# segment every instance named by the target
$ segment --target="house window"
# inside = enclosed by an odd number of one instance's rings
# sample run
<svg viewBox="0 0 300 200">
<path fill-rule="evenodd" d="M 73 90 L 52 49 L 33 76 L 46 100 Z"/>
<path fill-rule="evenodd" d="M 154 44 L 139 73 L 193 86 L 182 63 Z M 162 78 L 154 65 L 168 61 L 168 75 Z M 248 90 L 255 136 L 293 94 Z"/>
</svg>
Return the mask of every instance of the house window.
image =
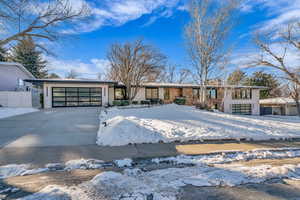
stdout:
<svg viewBox="0 0 300 200">
<path fill-rule="evenodd" d="M 251 104 L 232 104 L 232 114 L 250 115 L 252 114 L 252 108 Z"/>
<path fill-rule="evenodd" d="M 126 89 L 124 88 L 115 88 L 114 91 L 115 100 L 124 100 L 126 97 Z"/>
<path fill-rule="evenodd" d="M 158 99 L 158 88 L 146 88 L 146 99 Z"/>
<path fill-rule="evenodd" d="M 208 98 L 211 99 L 217 99 L 217 89 L 215 88 L 210 88 L 208 89 L 207 90 Z"/>
<path fill-rule="evenodd" d="M 232 99 L 251 99 L 252 97 L 252 90 L 248 88 L 244 89 L 246 88 L 243 88 L 239 89 L 234 89 L 232 92 Z"/>
<path fill-rule="evenodd" d="M 195 99 L 199 99 L 200 97 L 200 89 L 198 88 L 193 88 L 193 98 Z"/>
<path fill-rule="evenodd" d="M 170 98 L 170 88 L 164 88 L 164 98 L 165 100 L 169 100 Z"/>
</svg>

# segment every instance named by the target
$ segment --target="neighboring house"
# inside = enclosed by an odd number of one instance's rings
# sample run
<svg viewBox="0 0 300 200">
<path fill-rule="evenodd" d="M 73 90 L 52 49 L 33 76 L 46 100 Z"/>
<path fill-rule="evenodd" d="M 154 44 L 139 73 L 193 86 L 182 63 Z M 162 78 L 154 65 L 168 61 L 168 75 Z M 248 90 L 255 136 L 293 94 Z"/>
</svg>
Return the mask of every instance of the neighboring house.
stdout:
<svg viewBox="0 0 300 200">
<path fill-rule="evenodd" d="M 24 82 L 24 79 L 34 79 L 35 77 L 22 65 L 18 63 L 8 62 L 0 62 L 0 105 L 7 107 L 31 107 L 36 104 L 38 108 L 39 101 L 31 91 L 32 85 L 28 83 Z"/>
<path fill-rule="evenodd" d="M 34 79 L 35 77 L 22 65 L 18 63 L 8 62 L 0 62 L 0 91 L 13 91 L 28 90 L 28 86 L 27 88 L 25 84 L 27 84 L 22 80 L 27 79 Z"/>
<path fill-rule="evenodd" d="M 291 98 L 279 97 L 275 98 L 263 99 L 259 101 L 261 108 L 261 114 L 264 115 L 286 115 L 290 116 L 297 115 L 297 109 L 295 100 Z"/>
<path fill-rule="evenodd" d="M 59 107 L 99 106 L 112 105 L 114 100 L 124 100 L 125 98 L 126 90 L 124 86 L 112 81 L 87 80 L 79 79 L 36 79 L 25 81 L 35 84 L 41 84 L 43 88 L 44 98 L 44 108 Z M 259 91 L 265 87 L 242 86 L 225 86 L 211 85 L 207 86 L 208 96 L 207 101 L 210 106 L 227 113 L 260 115 L 259 104 Z M 164 101 L 164 103 L 171 103 L 178 97 L 186 99 L 186 105 L 194 105 L 199 103 L 200 86 L 195 84 L 154 83 L 144 83 L 138 90 L 138 92 L 134 100 L 136 101 L 160 99 Z"/>
</svg>

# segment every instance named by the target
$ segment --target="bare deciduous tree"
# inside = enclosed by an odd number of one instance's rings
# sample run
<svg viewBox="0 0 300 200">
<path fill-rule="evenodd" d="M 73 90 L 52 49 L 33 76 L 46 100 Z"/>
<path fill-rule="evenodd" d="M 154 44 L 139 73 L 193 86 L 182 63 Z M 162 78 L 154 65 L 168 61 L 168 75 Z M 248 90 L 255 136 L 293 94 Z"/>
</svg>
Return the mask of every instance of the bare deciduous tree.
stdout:
<svg viewBox="0 0 300 200">
<path fill-rule="evenodd" d="M 0 0 L 0 22 L 2 30 L 6 33 L 0 39 L 0 45 L 5 45 L 13 41 L 18 41 L 25 37 L 40 38 L 48 40 L 53 41 L 57 38 L 59 34 L 56 30 L 57 27 L 61 25 L 65 26 L 69 26 L 76 20 L 81 19 L 87 16 L 89 12 L 88 6 L 86 4 L 82 4 L 79 8 L 72 6 L 71 1 L 67 0 L 51 0 L 47 1 L 31 0 Z"/>
<path fill-rule="evenodd" d="M 163 82 L 174 83 L 183 83 L 189 80 L 189 79 L 191 75 L 191 71 L 189 69 L 181 68 L 183 69 L 178 69 L 178 66 L 172 64 L 168 64 L 167 67 L 164 68 L 163 72 L 162 72 L 159 80 Z"/>
<path fill-rule="evenodd" d="M 142 40 L 138 40 L 132 43 L 118 44 L 112 45 L 108 53 L 107 57 L 111 65 L 110 69 L 108 73 L 108 77 L 112 80 L 118 81 L 124 84 L 127 90 L 126 97 L 130 102 L 134 99 L 138 91 L 138 87 L 145 81 L 149 81 L 149 74 L 154 72 L 159 71 L 165 66 L 166 57 L 159 52 L 151 46 L 144 44 Z"/>
<path fill-rule="evenodd" d="M 293 82 L 291 83 L 290 83 L 288 88 L 289 94 L 290 97 L 293 98 L 294 102 L 295 101 L 299 117 L 300 115 L 300 85 L 297 84 Z"/>
<path fill-rule="evenodd" d="M 268 33 L 264 34 L 258 32 L 255 39 L 255 42 L 260 51 L 260 55 L 252 61 L 249 65 L 251 67 L 264 66 L 269 68 L 274 69 L 283 74 L 283 78 L 289 82 L 288 85 L 290 85 L 291 97 L 295 100 L 297 107 L 299 117 L 300 113 L 299 97 L 297 95 L 300 85 L 300 66 L 290 66 L 290 64 L 287 60 L 287 55 L 289 51 L 293 50 L 300 51 L 300 41 L 299 37 L 300 33 L 300 23 L 290 23 L 287 27 L 283 32 L 279 33 Z M 273 47 L 276 46 L 280 48 L 280 51 L 276 48 Z M 277 36 L 274 38 L 274 34 Z"/>
<path fill-rule="evenodd" d="M 165 66 L 164 72 L 162 74 L 161 81 L 166 82 L 172 83 L 176 82 L 176 69 L 177 69 L 176 65 L 173 65 L 169 64 L 166 68 Z"/>
<path fill-rule="evenodd" d="M 230 32 L 234 24 L 234 14 L 238 5 L 238 1 L 232 0 L 221 1 L 207 0 L 191 0 L 189 11 L 191 19 L 189 24 L 185 27 L 185 34 L 188 52 L 193 65 L 196 70 L 196 76 L 198 81 L 202 86 L 201 99 L 201 103 L 204 103 L 206 98 L 206 90 L 204 86 L 206 85 L 208 80 L 212 74 L 216 74 L 219 68 L 225 61 L 230 48 L 226 48 L 225 42 L 228 38 Z"/>
<path fill-rule="evenodd" d="M 182 83 L 186 82 L 191 75 L 191 71 L 188 69 L 180 69 L 179 72 L 178 80 L 177 81 L 178 83 Z"/>
<path fill-rule="evenodd" d="M 79 77 L 79 74 L 73 69 L 72 69 L 66 74 L 66 78 L 71 79 L 75 79 Z"/>
</svg>

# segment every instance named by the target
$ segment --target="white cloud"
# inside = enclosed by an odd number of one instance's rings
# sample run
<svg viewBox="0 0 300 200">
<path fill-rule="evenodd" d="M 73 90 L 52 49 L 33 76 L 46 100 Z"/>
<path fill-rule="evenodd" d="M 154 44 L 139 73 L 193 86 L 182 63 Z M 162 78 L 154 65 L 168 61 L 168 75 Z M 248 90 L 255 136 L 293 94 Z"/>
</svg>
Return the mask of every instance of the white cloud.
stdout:
<svg viewBox="0 0 300 200">
<path fill-rule="evenodd" d="M 250 49 L 244 49 L 243 52 L 239 52 L 234 54 L 231 58 L 230 63 L 234 68 L 249 68 L 250 63 L 262 57 L 263 55 L 264 60 L 268 61 L 277 65 L 279 65 L 278 61 L 273 58 L 273 57 L 266 53 L 261 53 L 258 49 L 252 48 L 248 48 Z M 285 55 L 284 60 L 285 65 L 289 68 L 295 68 L 300 66 L 300 55 L 299 51 L 295 48 L 290 47 L 289 45 L 285 52 L 285 46 L 281 44 L 277 43 L 275 43 L 268 46 L 275 55 L 281 56 Z M 257 68 L 252 68 L 255 69 L 268 69 L 268 71 L 276 73 L 282 73 L 276 69 L 268 67 L 262 66 L 257 66 Z"/>
<path fill-rule="evenodd" d="M 101 59 L 95 58 L 92 59 L 88 62 L 84 62 L 80 60 L 66 60 L 58 59 L 54 57 L 50 56 L 44 56 L 44 59 L 48 61 L 48 68 L 51 73 L 53 72 L 56 73 L 62 77 L 66 77 L 65 76 L 70 70 L 74 70 L 77 74 L 78 73 L 80 78 L 88 78 L 95 79 L 98 77 L 99 73 L 104 74 L 109 66 L 109 61 L 105 59 Z"/>
<path fill-rule="evenodd" d="M 266 31 L 279 30 L 285 25 L 292 21 L 296 20 L 300 20 L 300 0 L 265 0 L 255 0 L 257 1 L 250 0 L 246 0 L 242 5 L 240 10 L 243 12 L 255 12 L 253 11 L 263 10 L 266 15 L 268 19 L 254 26 L 255 31 Z"/>
<path fill-rule="evenodd" d="M 63 33 L 72 34 L 77 34 L 85 32 L 90 32 L 102 27 L 103 26 L 119 26 L 124 24 L 129 21 L 137 19 L 144 15 L 153 14 L 150 18 L 150 22 L 153 23 L 157 19 L 161 17 L 170 17 L 173 13 L 173 9 L 176 9 L 178 7 L 182 7 L 182 0 L 103 0 L 98 3 L 88 3 L 91 11 L 91 15 L 88 20 L 78 24 L 74 30 L 73 28 L 62 31 Z M 86 0 L 78 0 L 82 2 Z"/>
</svg>

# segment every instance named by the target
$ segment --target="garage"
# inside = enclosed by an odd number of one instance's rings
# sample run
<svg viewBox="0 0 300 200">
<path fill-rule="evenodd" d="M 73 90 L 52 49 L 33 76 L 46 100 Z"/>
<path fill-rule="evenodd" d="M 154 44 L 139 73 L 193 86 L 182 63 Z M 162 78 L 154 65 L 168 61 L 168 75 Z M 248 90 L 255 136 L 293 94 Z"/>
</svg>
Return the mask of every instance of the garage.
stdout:
<svg viewBox="0 0 300 200">
<path fill-rule="evenodd" d="M 252 113 L 252 105 L 250 104 L 232 104 L 232 114 L 247 115 L 251 115 Z"/>
<path fill-rule="evenodd" d="M 42 108 L 73 107 L 94 107 L 107 106 L 109 102 L 109 87 L 113 87 L 118 83 L 113 81 L 105 81 L 89 79 L 29 79 L 25 82 L 30 82 L 35 87 L 42 91 L 41 100 L 42 104 Z"/>
<path fill-rule="evenodd" d="M 102 104 L 102 88 L 98 87 L 88 88 L 90 87 L 53 87 L 52 90 L 52 107 L 82 107 L 86 106 L 88 107 L 97 106 L 101 106 Z"/>
</svg>

